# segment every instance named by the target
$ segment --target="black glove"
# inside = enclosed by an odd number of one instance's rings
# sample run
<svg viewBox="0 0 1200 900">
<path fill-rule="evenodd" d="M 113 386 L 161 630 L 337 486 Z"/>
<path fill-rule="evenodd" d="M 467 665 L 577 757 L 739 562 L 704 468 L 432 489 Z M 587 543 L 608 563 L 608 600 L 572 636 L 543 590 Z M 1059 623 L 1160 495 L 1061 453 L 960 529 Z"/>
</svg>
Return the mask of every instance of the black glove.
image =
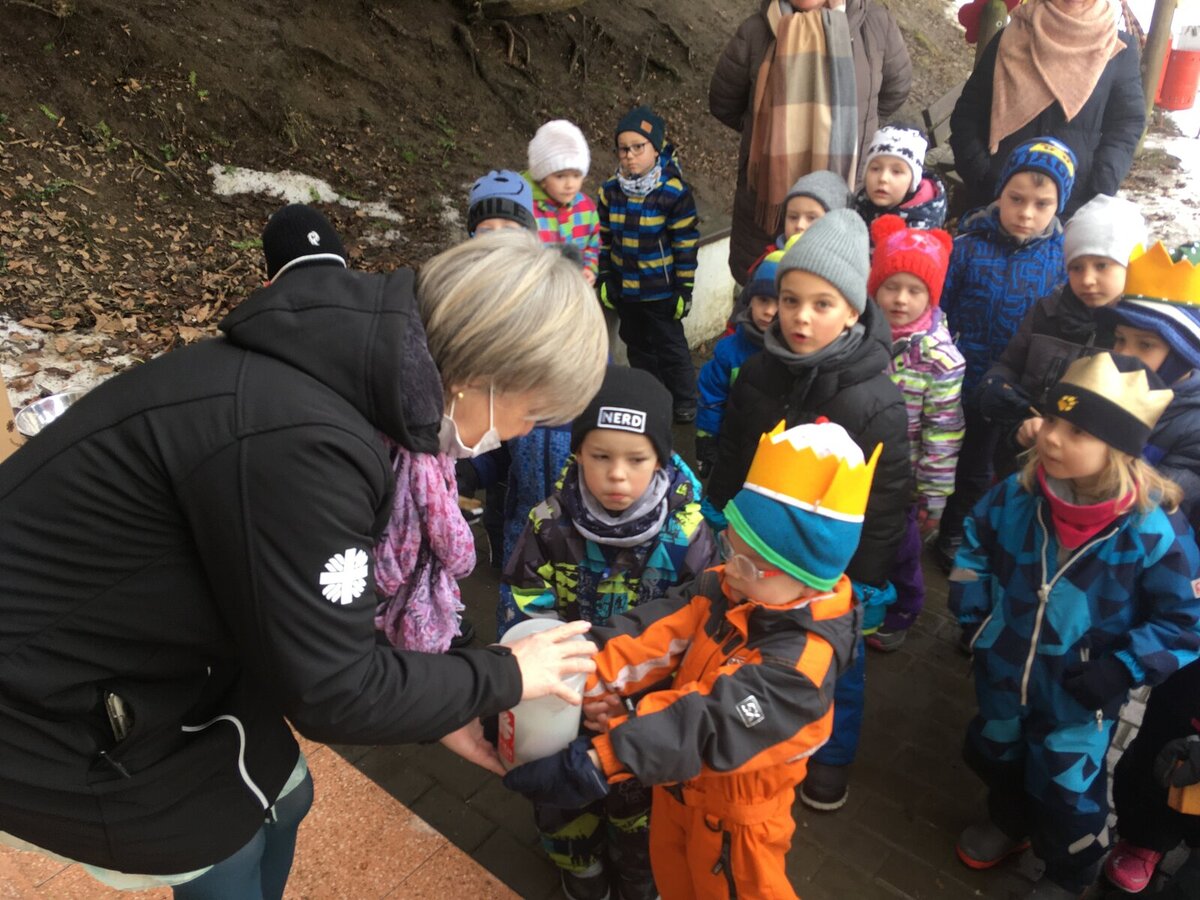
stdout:
<svg viewBox="0 0 1200 900">
<path fill-rule="evenodd" d="M 714 468 L 717 457 L 717 440 L 714 436 L 698 434 L 695 439 L 696 473 L 701 478 L 707 478 Z"/>
<path fill-rule="evenodd" d="M 1008 382 L 1000 376 L 994 376 L 986 379 L 980 389 L 979 400 L 980 413 L 989 424 L 1015 425 L 1034 415 L 1029 395 L 1021 388 Z"/>
<path fill-rule="evenodd" d="M 1114 703 L 1123 702 L 1133 683 L 1133 674 L 1118 658 L 1109 656 L 1086 662 L 1075 662 L 1068 666 L 1063 675 L 1063 688 L 1084 708 L 1104 710 Z"/>
<path fill-rule="evenodd" d="M 604 775 L 590 759 L 588 753 L 592 745 L 590 737 L 580 736 L 557 754 L 516 767 L 503 777 L 503 785 L 509 789 L 521 793 L 534 802 L 542 805 L 565 809 L 580 809 L 607 795 L 609 788 Z"/>
<path fill-rule="evenodd" d="M 1166 743 L 1160 751 L 1154 763 L 1154 778 L 1165 787 L 1183 787 L 1200 782 L 1200 735 L 1193 735 L 1185 738 L 1177 738 Z"/>
<path fill-rule="evenodd" d="M 479 490 L 479 476 L 474 466 L 469 459 L 460 459 L 455 462 L 455 473 L 458 495 L 472 498 Z"/>
</svg>

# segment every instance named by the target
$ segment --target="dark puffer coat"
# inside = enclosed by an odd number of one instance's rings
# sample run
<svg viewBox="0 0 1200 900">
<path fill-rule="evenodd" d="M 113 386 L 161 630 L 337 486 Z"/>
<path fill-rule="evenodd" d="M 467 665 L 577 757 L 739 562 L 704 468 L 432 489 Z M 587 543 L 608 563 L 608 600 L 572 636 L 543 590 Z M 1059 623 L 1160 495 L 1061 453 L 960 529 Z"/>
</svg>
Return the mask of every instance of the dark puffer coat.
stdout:
<svg viewBox="0 0 1200 900">
<path fill-rule="evenodd" d="M 498 648 L 427 656 L 375 644 L 372 552 L 390 512 L 395 479 L 380 432 L 419 453 L 436 451 L 443 392 L 417 312 L 411 270 L 381 276 L 326 266 L 294 270 L 251 297 L 221 323 L 225 336 L 168 354 L 98 386 L 0 467 L 0 830 L 72 859 L 135 874 L 187 872 L 226 859 L 253 837 L 296 763 L 298 748 L 285 718 L 310 739 L 362 744 L 430 741 L 520 699 L 521 677 L 513 657 Z M 105 714 L 109 693 L 123 698 L 132 720 L 121 740 Z"/>
<path fill-rule="evenodd" d="M 762 232 L 755 220 L 756 197 L 746 183 L 753 118 L 753 100 L 760 67 L 775 39 L 765 14 L 770 4 L 779 0 L 765 0 L 758 12 L 745 20 L 725 48 L 712 77 L 709 90 L 710 111 L 721 123 L 741 133 L 729 265 L 736 281 L 744 284 L 750 267 L 776 235 Z M 859 158 L 880 124 L 895 114 L 907 99 L 912 81 L 912 65 L 899 28 L 888 9 L 874 0 L 847 0 L 845 7 L 852 42 L 858 105 Z"/>
<path fill-rule="evenodd" d="M 911 498 L 912 469 L 907 436 L 908 422 L 903 396 L 885 372 L 891 358 L 891 335 L 887 320 L 870 300 L 861 320 L 868 332 L 857 353 L 845 362 L 814 370 L 811 377 L 794 375 L 777 357 L 765 351 L 749 359 L 733 384 L 719 441 L 718 458 L 708 490 L 710 502 L 720 511 L 742 486 L 762 435 L 784 419 L 788 427 L 813 422 L 821 415 L 844 427 L 868 458 L 879 442 L 884 445 L 871 488 L 860 544 L 845 573 L 853 580 L 878 587 L 888 580 L 895 552 L 905 531 L 906 508 Z"/>
<path fill-rule="evenodd" d="M 950 143 L 953 150 L 956 168 L 968 190 L 968 208 L 985 205 L 993 201 L 1000 186 L 996 182 L 1010 151 L 1022 142 L 1044 136 L 1055 137 L 1070 146 L 1077 159 L 1076 179 L 1061 220 L 1065 221 L 1073 212 L 1097 194 L 1115 195 L 1128 172 L 1145 123 L 1144 102 L 1138 52 L 1131 34 L 1118 33 L 1126 47 L 1109 61 L 1089 99 L 1074 119 L 1068 122 L 1061 106 L 1056 101 L 1023 127 L 1002 140 L 995 156 L 988 153 L 995 64 L 1001 33 L 991 41 L 966 84 L 952 114 Z"/>
</svg>

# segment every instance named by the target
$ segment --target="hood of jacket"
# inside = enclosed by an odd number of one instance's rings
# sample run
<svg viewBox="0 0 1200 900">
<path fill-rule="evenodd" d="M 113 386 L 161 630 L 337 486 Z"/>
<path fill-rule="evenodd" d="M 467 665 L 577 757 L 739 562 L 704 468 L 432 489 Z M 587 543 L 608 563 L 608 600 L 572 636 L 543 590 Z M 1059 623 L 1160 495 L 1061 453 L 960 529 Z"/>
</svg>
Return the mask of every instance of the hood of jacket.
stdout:
<svg viewBox="0 0 1200 900">
<path fill-rule="evenodd" d="M 366 273 L 330 265 L 296 269 L 250 297 L 218 325 L 229 342 L 243 349 L 270 356 L 304 372 L 342 397 L 376 428 L 410 451 L 436 453 L 443 406 L 441 378 L 430 354 L 416 302 L 413 271 L 405 268 L 386 274 Z"/>
</svg>

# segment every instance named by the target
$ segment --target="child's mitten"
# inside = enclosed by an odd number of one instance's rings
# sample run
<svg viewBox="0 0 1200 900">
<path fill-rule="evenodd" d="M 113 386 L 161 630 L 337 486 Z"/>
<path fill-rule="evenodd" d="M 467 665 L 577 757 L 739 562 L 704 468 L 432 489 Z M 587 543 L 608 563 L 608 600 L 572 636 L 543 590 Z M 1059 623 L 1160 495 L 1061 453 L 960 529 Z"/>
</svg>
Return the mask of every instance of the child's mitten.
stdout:
<svg viewBox="0 0 1200 900">
<path fill-rule="evenodd" d="M 1192 735 L 1185 738 L 1177 738 L 1166 743 L 1160 751 L 1154 763 L 1155 779 L 1165 787 L 1183 787 L 1200 782 L 1200 735 Z"/>
<path fill-rule="evenodd" d="M 503 780 L 505 787 L 523 794 L 532 801 L 542 805 L 566 809 L 579 809 L 607 795 L 609 788 L 604 775 L 590 759 L 591 739 L 582 735 L 557 754 L 519 766 L 508 773 Z"/>
<path fill-rule="evenodd" d="M 1087 709 L 1105 709 L 1115 702 L 1123 701 L 1133 683 L 1132 673 L 1118 658 L 1109 656 L 1086 662 L 1076 662 L 1068 666 L 1063 675 L 1063 687 L 1078 703 Z"/>
</svg>

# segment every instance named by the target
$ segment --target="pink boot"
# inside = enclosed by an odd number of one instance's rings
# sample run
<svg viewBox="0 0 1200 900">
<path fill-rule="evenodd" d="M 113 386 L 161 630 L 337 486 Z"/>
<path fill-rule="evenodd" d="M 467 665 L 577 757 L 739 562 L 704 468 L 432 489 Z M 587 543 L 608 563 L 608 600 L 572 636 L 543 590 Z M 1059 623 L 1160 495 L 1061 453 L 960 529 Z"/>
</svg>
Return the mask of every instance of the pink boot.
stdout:
<svg viewBox="0 0 1200 900">
<path fill-rule="evenodd" d="M 1122 839 L 1115 846 L 1105 862 L 1104 871 L 1107 878 L 1113 885 L 1130 894 L 1140 893 L 1148 886 L 1154 876 L 1157 866 L 1163 857 L 1162 853 L 1138 847 Z"/>
</svg>

